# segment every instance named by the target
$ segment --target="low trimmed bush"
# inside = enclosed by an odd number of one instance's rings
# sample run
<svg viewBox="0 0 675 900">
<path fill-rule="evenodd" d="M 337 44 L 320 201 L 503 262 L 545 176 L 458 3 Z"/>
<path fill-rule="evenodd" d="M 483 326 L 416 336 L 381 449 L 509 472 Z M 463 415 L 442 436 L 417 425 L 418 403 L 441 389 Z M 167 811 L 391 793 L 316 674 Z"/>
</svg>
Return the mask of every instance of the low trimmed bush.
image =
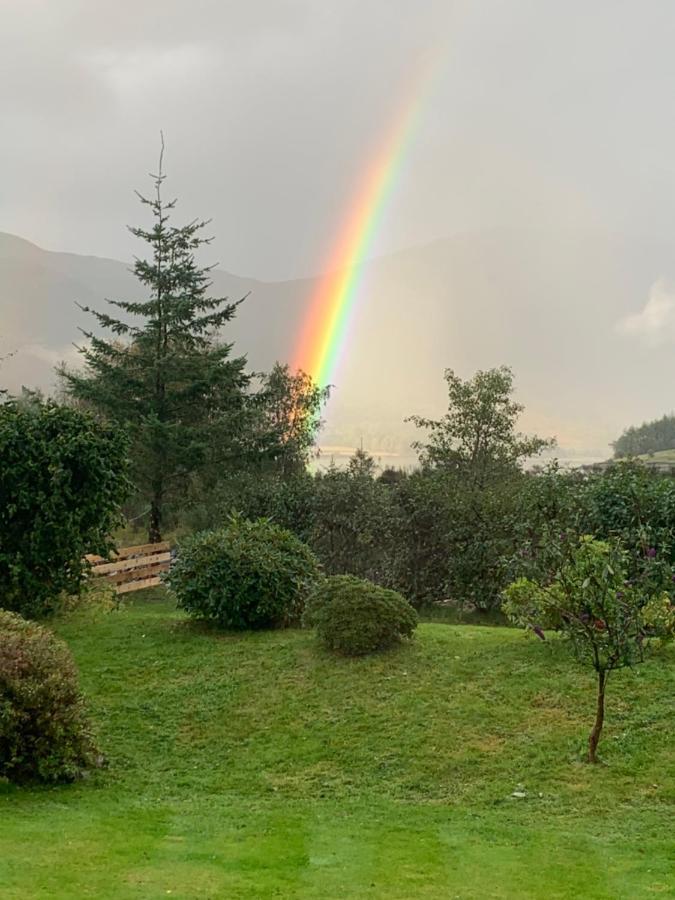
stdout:
<svg viewBox="0 0 675 900">
<path fill-rule="evenodd" d="M 265 519 L 251 521 L 235 517 L 221 530 L 200 533 L 184 540 L 179 547 L 176 561 L 165 580 L 177 598 L 179 606 L 193 616 L 224 628 L 242 630 L 287 627 L 299 624 L 307 597 L 319 578 L 318 562 L 310 549 L 290 532 Z"/>
<path fill-rule="evenodd" d="M 97 760 L 97 754 L 85 713 L 75 665 L 67 646 L 47 629 L 16 614 L 0 610 L 0 776 L 18 783 L 37 780 L 48 782 L 69 781 L 78 777 Z"/>
<path fill-rule="evenodd" d="M 329 649 L 346 656 L 358 656 L 390 648 L 411 637 L 417 625 L 417 615 L 411 605 L 397 592 L 349 575 L 339 575 L 325 578 L 311 597 L 305 617 L 305 623 L 316 628 L 320 640 Z"/>
</svg>

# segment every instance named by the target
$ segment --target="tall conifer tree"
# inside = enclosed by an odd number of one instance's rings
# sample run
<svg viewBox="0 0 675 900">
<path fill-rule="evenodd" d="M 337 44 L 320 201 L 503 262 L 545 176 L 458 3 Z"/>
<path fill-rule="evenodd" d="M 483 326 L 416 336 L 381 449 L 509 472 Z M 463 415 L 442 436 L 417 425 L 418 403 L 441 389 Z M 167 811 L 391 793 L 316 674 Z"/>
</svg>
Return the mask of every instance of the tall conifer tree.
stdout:
<svg viewBox="0 0 675 900">
<path fill-rule="evenodd" d="M 216 458 L 224 460 L 236 453 L 237 437 L 246 406 L 245 393 L 249 379 L 245 372 L 246 357 L 232 357 L 232 344 L 220 341 L 220 329 L 233 317 L 239 303 L 208 296 L 211 267 L 199 267 L 194 253 L 211 239 L 202 235 L 208 221 L 196 220 L 178 228 L 169 222 L 177 200 L 163 201 L 163 146 L 157 175 L 152 175 L 155 195 L 150 198 L 138 194 L 141 203 L 149 208 L 154 221 L 151 228 L 133 227 L 129 231 L 149 246 L 148 259 L 137 258 L 132 270 L 146 290 L 148 298 L 134 302 L 107 300 L 118 314 L 81 307 L 96 318 L 101 331 L 110 333 L 108 338 L 83 330 L 89 344 L 81 349 L 86 364 L 82 371 L 61 370 L 67 393 L 129 429 L 132 437 L 132 461 L 137 487 L 149 503 L 148 541 L 160 541 L 167 502 L 177 495 L 191 477 Z"/>
</svg>

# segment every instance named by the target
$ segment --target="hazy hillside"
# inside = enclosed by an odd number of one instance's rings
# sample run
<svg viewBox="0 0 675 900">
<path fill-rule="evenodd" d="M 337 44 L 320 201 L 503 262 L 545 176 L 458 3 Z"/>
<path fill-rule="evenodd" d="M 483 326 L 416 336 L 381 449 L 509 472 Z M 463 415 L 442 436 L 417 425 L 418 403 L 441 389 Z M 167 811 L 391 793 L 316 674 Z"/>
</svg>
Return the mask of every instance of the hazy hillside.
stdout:
<svg viewBox="0 0 675 900">
<path fill-rule="evenodd" d="M 443 368 L 450 365 L 467 376 L 476 368 L 508 363 L 515 369 L 520 397 L 529 409 L 523 426 L 558 435 L 562 447 L 606 453 L 606 444 L 627 425 L 674 409 L 675 357 L 666 334 L 621 333 L 618 322 L 643 310 L 655 285 L 675 277 L 675 247 L 665 242 L 619 236 L 526 230 L 461 235 L 374 260 L 364 267 L 362 291 L 323 437 L 326 444 L 364 445 L 376 449 L 401 452 L 411 434 L 401 419 L 412 412 L 437 413 L 444 407 Z M 16 351 L 2 366 L 1 382 L 13 389 L 22 384 L 49 387 L 55 361 L 76 358 L 71 342 L 78 340 L 78 326 L 89 324 L 74 302 L 101 305 L 105 297 L 132 299 L 139 294 L 124 262 L 45 251 L 13 236 L 0 233 L 0 353 Z M 317 284 L 316 280 L 265 283 L 215 270 L 214 291 L 234 299 L 250 293 L 230 331 L 239 351 L 247 353 L 252 367 L 258 369 L 289 358 L 302 317 Z"/>
<path fill-rule="evenodd" d="M 15 236 L 0 233 L 0 308 L 2 326 L 0 352 L 14 351 L 16 355 L 3 366 L 2 380 L 13 388 L 22 383 L 47 387 L 53 382 L 53 363 L 59 359 L 77 360 L 73 343 L 82 339 L 77 327 L 91 327 L 93 321 L 77 307 L 77 303 L 102 308 L 105 298 L 130 300 L 142 297 L 141 288 L 125 263 L 101 258 L 45 251 Z M 242 279 L 219 270 L 213 274 L 214 292 L 238 299 L 251 291 L 252 295 L 243 314 L 247 320 L 246 335 L 260 303 L 267 301 L 265 287 L 252 279 Z M 260 326 L 253 334 L 262 361 L 274 355 L 275 336 L 268 320 L 261 316 Z M 274 304 L 277 308 L 285 300 L 283 286 L 274 287 Z"/>
</svg>

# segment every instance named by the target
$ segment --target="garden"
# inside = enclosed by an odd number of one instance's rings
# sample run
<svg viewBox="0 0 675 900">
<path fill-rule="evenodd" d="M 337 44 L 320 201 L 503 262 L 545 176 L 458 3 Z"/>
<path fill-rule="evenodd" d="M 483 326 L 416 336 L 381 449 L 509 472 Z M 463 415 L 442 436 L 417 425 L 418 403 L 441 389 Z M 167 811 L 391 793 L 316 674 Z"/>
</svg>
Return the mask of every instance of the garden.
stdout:
<svg viewBox="0 0 675 900">
<path fill-rule="evenodd" d="M 282 365 L 254 378 L 213 334 L 230 320 L 237 305 L 207 298 L 208 274 L 193 265 L 200 223 L 167 231 L 158 181 L 156 231 L 137 230 L 175 270 L 137 261 L 138 280 L 156 290 L 144 304 L 119 304 L 140 326 L 98 312 L 98 322 L 118 336 L 111 342 L 90 334 L 83 370 L 63 373 L 65 397 L 0 396 L 0 895 L 4 898 L 263 898 L 635 898 L 672 895 L 675 873 L 672 826 L 675 791 L 675 656 L 675 481 L 628 459 L 599 472 L 564 472 L 555 464 L 528 466 L 551 442 L 519 433 L 512 372 L 504 366 L 463 379 L 447 369 L 448 411 L 437 421 L 417 416 L 419 466 L 413 471 L 381 470 L 367 452 L 357 450 L 346 468 L 308 468 L 328 391 Z M 121 592 L 117 551 L 143 539 L 168 550 L 160 585 Z M 97 578 L 92 560 L 110 560 Z"/>
<path fill-rule="evenodd" d="M 24 540 L 3 531 L 2 577 L 5 612 L 0 613 L 0 881 L 3 897 L 510 897 L 646 897 L 671 891 L 673 867 L 671 829 L 674 789 L 672 629 L 671 481 L 630 465 L 587 479 L 548 470 L 524 476 L 517 492 L 520 514 L 540 515 L 536 528 L 515 529 L 513 554 L 495 516 L 491 520 L 499 556 L 501 624 L 494 626 L 494 603 L 475 604 L 476 578 L 467 579 L 463 602 L 448 610 L 415 596 L 415 607 L 392 585 L 399 570 L 383 567 L 397 529 L 361 544 L 362 527 L 347 528 L 379 513 L 385 490 L 391 519 L 398 490 L 408 499 L 416 477 L 378 477 L 359 455 L 350 470 L 316 478 L 313 491 L 360 492 L 364 503 L 344 506 L 337 540 L 302 538 L 273 519 L 231 515 L 222 526 L 185 536 L 163 586 L 120 597 L 91 583 L 81 557 L 84 546 L 103 551 L 128 487 L 123 444 L 84 412 L 9 402 L 1 407 L 3 458 L 22 448 L 1 488 L 14 496 L 14 523 L 24 514 Z M 606 721 L 601 742 L 588 749 L 601 685 Z M 440 567 L 441 555 L 430 562 L 460 594 L 462 568 Z M 63 524 L 59 545 L 45 543 L 55 520 Z M 422 497 L 437 507 L 440 491 L 417 485 Z M 420 558 L 418 584 L 432 582 Z M 444 530 L 428 543 L 457 540 Z M 586 536 L 573 536 L 573 522 L 581 523 Z M 357 536 L 350 555 L 347 535 Z"/>
<path fill-rule="evenodd" d="M 3 897 L 412 897 L 635 897 L 667 896 L 672 884 L 672 807 L 675 789 L 672 732 L 673 661 L 653 660 L 624 676 L 610 700 L 602 765 L 591 767 L 582 760 L 594 685 L 557 642 L 546 647 L 513 629 L 421 623 L 414 640 L 395 651 L 349 659 L 319 649 L 312 631 L 295 629 L 217 634 L 192 624 L 158 588 L 113 613 L 83 610 L 58 618 L 52 626 L 72 650 L 105 767 L 92 769 L 91 777 L 60 785 L 6 785 L 1 788 L 0 877 Z"/>
</svg>

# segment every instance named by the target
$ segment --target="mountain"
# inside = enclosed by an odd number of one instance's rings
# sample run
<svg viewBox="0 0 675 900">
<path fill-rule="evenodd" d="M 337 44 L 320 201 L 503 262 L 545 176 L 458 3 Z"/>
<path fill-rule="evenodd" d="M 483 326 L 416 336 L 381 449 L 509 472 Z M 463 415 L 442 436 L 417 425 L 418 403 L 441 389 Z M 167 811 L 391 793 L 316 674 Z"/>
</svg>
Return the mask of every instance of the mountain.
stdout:
<svg viewBox="0 0 675 900">
<path fill-rule="evenodd" d="M 526 406 L 523 428 L 558 436 L 563 452 L 607 456 L 607 444 L 632 422 L 657 417 L 673 409 L 675 305 L 668 292 L 668 281 L 675 281 L 675 244 L 664 240 L 616 235 L 531 229 L 463 234 L 374 259 L 362 266 L 360 290 L 323 436 L 326 445 L 363 446 L 400 455 L 411 439 L 411 430 L 402 420 L 413 412 L 434 416 L 444 411 L 443 369 L 450 366 L 466 377 L 475 370 L 505 363 L 514 367 L 519 398 Z M 75 363 L 78 327 L 92 324 L 75 302 L 102 307 L 104 298 L 135 299 L 140 292 L 127 264 L 110 259 L 47 251 L 11 234 L 0 234 L 0 354 L 15 351 L 0 369 L 1 384 L 15 390 L 22 384 L 49 388 L 53 383 L 53 366 L 62 359 Z M 248 295 L 227 333 L 258 371 L 290 356 L 319 278 L 274 283 L 239 277 L 218 269 L 213 271 L 213 292 L 234 299 Z M 659 302 L 656 319 L 647 305 Z"/>
<path fill-rule="evenodd" d="M 53 366 L 61 359 L 76 363 L 78 356 L 73 344 L 81 340 L 80 327 L 92 328 L 93 320 L 77 304 L 103 308 L 105 298 L 131 300 L 142 297 L 142 289 L 126 263 L 104 258 L 46 251 L 20 238 L 0 232 L 0 309 L 2 328 L 0 351 L 14 354 L 3 366 L 2 381 L 14 390 L 22 383 L 49 389 L 53 384 Z M 241 278 L 220 270 L 213 270 L 213 293 L 235 299 L 250 295 L 240 310 L 233 332 L 235 339 L 244 339 L 254 347 L 250 357 L 255 366 L 266 365 L 275 358 L 279 345 L 277 323 L 301 315 L 302 296 L 298 302 L 298 288 L 291 284 L 266 285 L 253 279 Z"/>
</svg>

